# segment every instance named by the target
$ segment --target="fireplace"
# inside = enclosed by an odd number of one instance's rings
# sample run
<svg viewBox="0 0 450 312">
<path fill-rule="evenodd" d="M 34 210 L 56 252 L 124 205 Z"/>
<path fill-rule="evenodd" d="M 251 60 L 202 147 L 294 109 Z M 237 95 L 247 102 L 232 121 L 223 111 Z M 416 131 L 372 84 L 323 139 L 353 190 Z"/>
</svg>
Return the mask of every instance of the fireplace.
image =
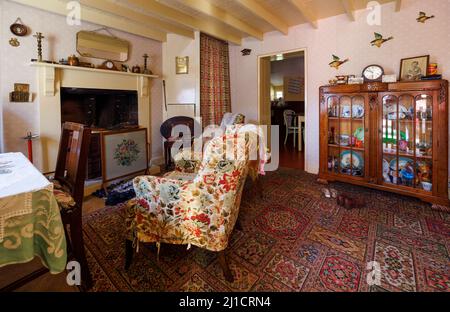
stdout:
<svg viewBox="0 0 450 312">
<path fill-rule="evenodd" d="M 74 122 L 83 124 L 92 128 L 91 141 L 89 151 L 87 169 L 87 179 L 96 179 L 101 177 L 102 173 L 102 163 L 100 133 L 103 131 L 134 127 L 138 127 L 138 100 L 137 91 L 121 90 L 95 89 L 77 88 L 61 88 L 61 123 L 68 122 Z"/>
<path fill-rule="evenodd" d="M 53 172 L 56 166 L 62 122 L 67 121 L 76 121 L 93 127 L 94 133 L 112 129 L 132 127 L 146 127 L 148 134 L 151 138 L 151 101 L 150 84 L 152 79 L 157 77 L 132 73 L 115 71 L 108 71 L 90 68 L 33 62 L 29 65 L 37 69 L 36 101 L 40 105 L 38 114 L 39 126 L 38 132 L 40 136 L 34 143 L 33 152 L 36 167 L 43 172 Z M 119 105 L 113 105 L 114 101 L 110 100 L 102 101 L 102 94 L 116 99 Z M 104 109 L 104 103 L 109 103 L 109 109 Z M 66 101 L 71 101 L 73 105 L 66 106 Z M 103 109 L 109 114 L 101 114 Z"/>
<path fill-rule="evenodd" d="M 91 89 L 79 88 L 61 88 L 61 124 L 67 121 L 80 123 L 90 127 L 94 130 L 108 129 L 107 130 L 126 128 L 138 126 L 138 100 L 137 91 L 121 90 Z"/>
</svg>

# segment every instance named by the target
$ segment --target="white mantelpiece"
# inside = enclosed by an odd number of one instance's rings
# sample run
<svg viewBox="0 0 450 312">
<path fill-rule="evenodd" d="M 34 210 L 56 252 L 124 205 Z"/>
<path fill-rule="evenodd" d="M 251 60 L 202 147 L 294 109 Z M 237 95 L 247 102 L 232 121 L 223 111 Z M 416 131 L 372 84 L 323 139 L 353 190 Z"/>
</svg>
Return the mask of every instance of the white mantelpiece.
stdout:
<svg viewBox="0 0 450 312">
<path fill-rule="evenodd" d="M 139 125 L 148 129 L 148 138 L 151 138 L 151 132 L 150 85 L 150 80 L 159 76 L 106 70 L 72 66 L 34 62 L 29 65 L 37 68 L 37 102 L 39 106 L 39 140 L 35 143 L 34 150 L 34 154 L 35 164 L 41 171 L 46 172 L 54 171 L 61 132 L 61 110 L 60 91 L 62 87 L 119 90 L 132 90 L 138 92 L 138 119 Z"/>
</svg>

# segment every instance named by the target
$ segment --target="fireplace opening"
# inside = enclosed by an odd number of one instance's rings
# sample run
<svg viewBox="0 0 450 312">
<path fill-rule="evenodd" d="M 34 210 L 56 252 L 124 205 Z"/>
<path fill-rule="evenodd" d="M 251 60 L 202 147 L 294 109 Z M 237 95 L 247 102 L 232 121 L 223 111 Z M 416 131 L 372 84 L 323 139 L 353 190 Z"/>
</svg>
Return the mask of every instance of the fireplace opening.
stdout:
<svg viewBox="0 0 450 312">
<path fill-rule="evenodd" d="M 87 180 L 95 180 L 101 178 L 102 172 L 102 162 L 100 134 L 106 131 L 138 127 L 138 108 L 137 91 L 100 89 L 72 88 L 61 88 L 61 122 L 74 122 L 83 124 L 90 127 L 92 130 L 91 140 L 89 150 L 87 169 Z"/>
<path fill-rule="evenodd" d="M 112 130 L 138 126 L 138 108 L 137 91 L 121 90 L 94 89 L 78 88 L 62 88 L 61 93 L 61 122 L 74 122 L 83 124 L 90 127 L 94 130 Z"/>
</svg>

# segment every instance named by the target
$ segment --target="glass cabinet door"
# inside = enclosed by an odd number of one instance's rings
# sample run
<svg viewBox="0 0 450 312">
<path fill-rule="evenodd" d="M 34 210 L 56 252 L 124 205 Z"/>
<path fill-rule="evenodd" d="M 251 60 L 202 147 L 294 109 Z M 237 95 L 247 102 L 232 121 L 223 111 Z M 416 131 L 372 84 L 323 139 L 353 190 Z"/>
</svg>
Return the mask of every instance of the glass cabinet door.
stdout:
<svg viewBox="0 0 450 312">
<path fill-rule="evenodd" d="M 416 178 L 415 183 L 417 188 L 427 191 L 432 191 L 432 171 L 433 145 L 432 126 L 433 120 L 432 103 L 433 101 L 431 96 L 423 94 L 415 97 L 416 122 L 415 127 L 415 145 L 416 167 Z"/>
<path fill-rule="evenodd" d="M 404 95 L 387 95 L 382 98 L 382 149 L 383 153 L 382 162 L 382 178 L 384 183 L 392 185 L 398 185 L 404 187 L 417 188 L 431 192 L 432 129 L 432 100 L 430 96 L 415 96 L 406 94 Z"/>
<path fill-rule="evenodd" d="M 364 177 L 365 135 L 365 98 L 359 95 L 332 96 L 327 99 L 328 115 L 328 173 L 340 174 L 358 177 Z"/>
</svg>

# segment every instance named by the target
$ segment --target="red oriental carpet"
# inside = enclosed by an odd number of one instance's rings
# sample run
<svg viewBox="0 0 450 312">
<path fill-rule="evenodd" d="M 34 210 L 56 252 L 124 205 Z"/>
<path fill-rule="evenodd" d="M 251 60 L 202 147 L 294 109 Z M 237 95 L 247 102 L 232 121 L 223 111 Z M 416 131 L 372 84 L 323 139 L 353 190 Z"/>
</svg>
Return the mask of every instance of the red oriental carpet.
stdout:
<svg viewBox="0 0 450 312">
<path fill-rule="evenodd" d="M 317 177 L 298 170 L 281 169 L 262 178 L 264 194 L 262 198 L 255 196 L 250 182 L 244 193 L 240 214 L 243 231 L 235 230 L 228 252 L 229 262 L 235 278 L 233 284 L 225 281 L 215 253 L 193 247 L 189 250 L 184 246 L 162 244 L 159 264 L 156 259 L 156 249 L 154 245 L 142 245 L 128 272 L 124 270 L 124 205 L 107 207 L 84 217 L 84 231 L 89 265 L 94 279 L 93 291 L 326 291 L 334 292 L 381 291 L 450 291 L 450 214 L 432 210 L 430 205 L 411 198 L 345 184 L 335 183 L 329 186 L 366 200 L 366 208 L 347 210 L 338 206 L 335 200 L 324 198 L 321 192 L 322 186 L 315 181 Z M 374 269 L 367 264 L 374 261 L 380 272 L 380 280 L 366 278 Z"/>
</svg>

